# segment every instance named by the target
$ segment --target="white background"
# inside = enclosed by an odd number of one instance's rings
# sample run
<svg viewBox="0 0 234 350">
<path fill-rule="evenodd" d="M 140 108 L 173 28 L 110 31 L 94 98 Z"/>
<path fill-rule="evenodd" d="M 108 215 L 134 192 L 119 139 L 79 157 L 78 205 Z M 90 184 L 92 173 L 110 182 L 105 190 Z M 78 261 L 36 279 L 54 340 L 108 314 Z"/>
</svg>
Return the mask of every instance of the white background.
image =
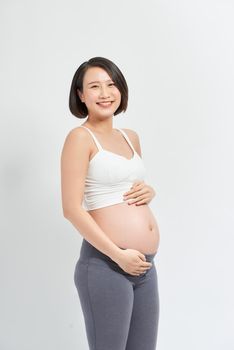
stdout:
<svg viewBox="0 0 234 350">
<path fill-rule="evenodd" d="M 62 214 L 60 187 L 60 156 L 65 137 L 70 130 L 85 121 L 72 116 L 68 108 L 68 95 L 73 74 L 81 63 L 95 56 L 103 56 L 115 62 L 124 74 L 129 86 L 129 107 L 126 113 L 115 117 L 114 126 L 134 129 L 140 137 L 143 156 L 148 172 L 148 183 L 156 190 L 156 196 L 150 204 L 159 225 L 161 236 L 160 248 L 156 259 L 158 274 L 161 307 L 157 350 L 208 350 L 234 350 L 233 319 L 234 294 L 233 271 L 233 244 L 234 222 L 233 207 L 234 149 L 233 132 L 234 52 L 233 31 L 234 5 L 231 0 L 123 1 L 12 1 L 1 1 L 0 35 L 1 39 L 1 148 L 1 251 L 0 350 L 88 350 L 82 312 L 73 279 L 74 268 L 78 258 L 82 237 Z"/>
</svg>

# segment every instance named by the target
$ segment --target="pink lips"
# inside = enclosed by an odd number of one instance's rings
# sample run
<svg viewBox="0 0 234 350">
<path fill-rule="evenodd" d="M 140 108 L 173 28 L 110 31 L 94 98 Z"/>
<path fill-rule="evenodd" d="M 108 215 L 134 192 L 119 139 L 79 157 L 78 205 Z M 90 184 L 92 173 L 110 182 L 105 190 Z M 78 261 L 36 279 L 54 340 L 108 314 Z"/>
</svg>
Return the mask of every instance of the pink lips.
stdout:
<svg viewBox="0 0 234 350">
<path fill-rule="evenodd" d="M 102 107 L 107 107 L 111 106 L 111 105 L 113 101 L 106 101 L 104 102 L 97 102 L 99 103 L 96 103 Z"/>
</svg>

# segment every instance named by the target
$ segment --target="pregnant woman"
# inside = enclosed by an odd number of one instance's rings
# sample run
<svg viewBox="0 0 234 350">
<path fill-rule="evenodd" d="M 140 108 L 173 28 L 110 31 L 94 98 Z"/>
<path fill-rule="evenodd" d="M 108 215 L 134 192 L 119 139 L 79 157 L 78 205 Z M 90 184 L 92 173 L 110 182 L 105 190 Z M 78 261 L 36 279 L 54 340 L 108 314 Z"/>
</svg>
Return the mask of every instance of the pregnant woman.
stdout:
<svg viewBox="0 0 234 350">
<path fill-rule="evenodd" d="M 128 86 L 120 69 L 111 60 L 101 57 L 94 57 L 80 65 L 74 75 L 71 86 L 69 101 L 69 106 L 73 115 L 79 118 L 87 118 L 83 124 L 71 130 L 65 140 L 61 156 L 61 180 L 63 215 L 71 222 L 83 237 L 80 255 L 75 267 L 74 278 L 83 313 L 87 337 L 90 350 L 156 350 L 159 313 L 159 300 L 156 268 L 154 260 L 159 244 L 159 229 L 155 218 L 148 204 L 155 194 L 154 190 L 144 182 L 146 171 L 142 158 L 138 134 L 130 129 L 113 128 L 113 117 L 126 110 L 128 101 Z"/>
</svg>

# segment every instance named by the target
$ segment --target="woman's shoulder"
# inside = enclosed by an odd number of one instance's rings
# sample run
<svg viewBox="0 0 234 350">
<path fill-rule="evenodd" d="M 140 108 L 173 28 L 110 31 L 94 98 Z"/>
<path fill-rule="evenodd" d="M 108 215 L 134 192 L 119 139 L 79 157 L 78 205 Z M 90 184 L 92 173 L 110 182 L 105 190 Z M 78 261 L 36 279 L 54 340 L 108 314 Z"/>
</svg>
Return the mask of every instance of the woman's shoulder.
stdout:
<svg viewBox="0 0 234 350">
<path fill-rule="evenodd" d="M 75 147 L 80 147 L 84 145 L 85 143 L 89 148 L 93 144 L 89 134 L 84 128 L 78 126 L 68 130 L 68 131 L 65 137 L 65 144 L 71 144 Z"/>
<path fill-rule="evenodd" d="M 134 148 L 140 156 L 142 155 L 141 150 L 140 140 L 138 135 L 136 131 L 131 129 L 123 128 L 121 129 L 126 133 L 130 140 Z"/>
<path fill-rule="evenodd" d="M 138 134 L 135 130 L 126 128 L 121 128 L 128 136 L 130 139 L 130 140 L 134 139 L 133 140 L 135 139 L 137 140 L 139 139 L 139 135 Z"/>
<path fill-rule="evenodd" d="M 85 138 L 89 139 L 90 138 L 89 134 L 86 129 L 82 128 L 84 127 L 76 126 L 78 127 L 75 127 L 71 129 L 67 132 L 67 137 L 70 138 L 79 136 L 77 137 L 81 138 Z"/>
</svg>

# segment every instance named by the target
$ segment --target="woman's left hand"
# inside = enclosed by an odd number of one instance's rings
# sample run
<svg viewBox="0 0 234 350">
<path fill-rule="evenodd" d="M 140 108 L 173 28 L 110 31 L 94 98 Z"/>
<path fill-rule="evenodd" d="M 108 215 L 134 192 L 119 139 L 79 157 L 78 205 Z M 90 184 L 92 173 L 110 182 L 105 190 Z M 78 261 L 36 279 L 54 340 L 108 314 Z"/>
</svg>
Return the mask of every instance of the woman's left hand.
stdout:
<svg viewBox="0 0 234 350">
<path fill-rule="evenodd" d="M 138 181 L 134 182 L 130 190 L 124 193 L 124 200 L 128 200 L 131 199 L 128 202 L 129 205 L 134 204 L 136 205 L 147 204 L 151 201 L 156 194 L 153 188 L 150 186 L 144 183 L 144 181 Z"/>
</svg>

